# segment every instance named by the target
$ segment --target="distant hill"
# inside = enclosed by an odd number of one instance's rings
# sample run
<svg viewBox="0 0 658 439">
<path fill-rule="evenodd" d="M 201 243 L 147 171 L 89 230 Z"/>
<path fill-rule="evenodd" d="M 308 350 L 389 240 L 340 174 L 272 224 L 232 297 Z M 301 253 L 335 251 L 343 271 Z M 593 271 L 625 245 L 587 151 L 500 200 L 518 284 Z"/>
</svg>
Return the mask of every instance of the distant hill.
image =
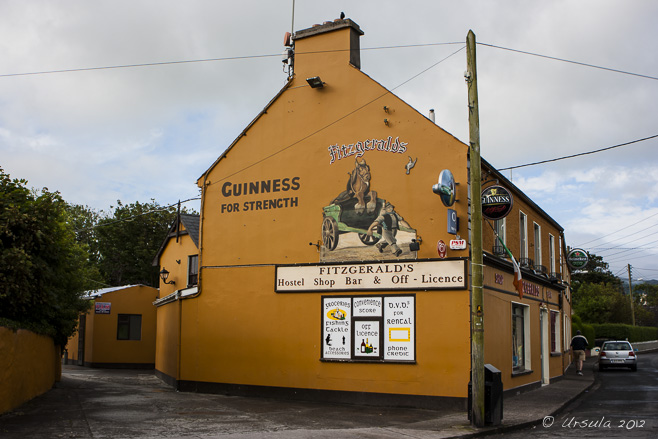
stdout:
<svg viewBox="0 0 658 439">
<path fill-rule="evenodd" d="M 634 290 L 637 285 L 645 284 L 654 285 L 658 285 L 658 280 L 633 280 L 632 283 Z M 621 277 L 624 294 L 628 294 L 628 279 L 624 279 L 622 278 Z"/>
</svg>

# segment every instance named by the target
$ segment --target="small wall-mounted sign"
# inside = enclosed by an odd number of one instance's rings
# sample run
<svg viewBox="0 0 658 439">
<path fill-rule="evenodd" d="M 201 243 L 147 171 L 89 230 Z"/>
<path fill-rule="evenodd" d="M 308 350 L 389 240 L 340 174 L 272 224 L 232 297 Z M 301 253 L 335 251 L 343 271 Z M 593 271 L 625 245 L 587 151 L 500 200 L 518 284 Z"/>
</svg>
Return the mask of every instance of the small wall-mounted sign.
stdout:
<svg viewBox="0 0 658 439">
<path fill-rule="evenodd" d="M 448 233 L 455 235 L 458 233 L 459 229 L 459 219 L 457 215 L 457 212 L 453 209 L 447 209 L 447 229 Z"/>
<path fill-rule="evenodd" d="M 582 249 L 572 249 L 567 255 L 567 264 L 573 269 L 583 269 L 587 264 L 589 260 L 588 255 L 586 251 Z"/>
<path fill-rule="evenodd" d="M 437 244 L 437 250 L 438 256 L 442 259 L 446 258 L 447 254 L 447 247 L 444 241 L 443 240 L 439 240 Z"/>
<path fill-rule="evenodd" d="M 454 240 L 450 240 L 450 249 L 453 250 L 465 250 L 467 245 L 465 239 L 452 239 Z"/>
<path fill-rule="evenodd" d="M 507 216 L 511 211 L 513 203 L 513 199 L 511 194 L 508 190 L 501 186 L 494 185 L 483 190 L 481 195 L 482 209 L 482 216 L 490 220 L 498 220 Z"/>
<path fill-rule="evenodd" d="M 95 305 L 95 314 L 110 314 L 111 312 L 111 303 L 109 302 L 96 302 Z"/>
</svg>

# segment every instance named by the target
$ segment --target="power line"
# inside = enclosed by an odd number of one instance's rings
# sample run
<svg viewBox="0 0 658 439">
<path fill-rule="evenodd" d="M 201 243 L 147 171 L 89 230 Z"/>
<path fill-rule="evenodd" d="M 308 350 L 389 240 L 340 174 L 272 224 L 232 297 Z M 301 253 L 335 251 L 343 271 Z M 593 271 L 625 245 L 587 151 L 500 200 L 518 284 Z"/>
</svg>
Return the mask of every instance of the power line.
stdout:
<svg viewBox="0 0 658 439">
<path fill-rule="evenodd" d="M 658 134 L 651 136 L 616 145 L 599 149 L 597 150 L 586 152 L 561 157 L 520 165 L 503 168 L 499 168 L 498 171 L 502 171 L 515 169 L 553 162 L 568 159 L 597 153 L 633 144 L 652 139 L 658 137 Z"/>
<path fill-rule="evenodd" d="M 112 225 L 119 223 L 130 221 L 139 217 L 158 212 L 166 212 L 167 209 L 176 206 L 180 203 L 185 203 L 191 201 L 198 200 L 202 199 L 199 197 L 194 197 L 196 198 L 191 198 L 181 201 L 165 206 L 160 207 L 160 208 L 141 213 L 130 217 L 119 219 L 109 222 L 96 225 L 75 230 L 76 233 L 97 228 Z"/>
<path fill-rule="evenodd" d="M 278 53 L 276 54 L 266 54 L 211 58 L 187 60 L 168 61 L 144 63 L 76 68 L 27 72 L 0 74 L 0 77 L 5 77 L 28 76 L 89 71 L 146 67 L 198 63 L 254 59 L 274 57 L 278 57 L 282 55 Z M 640 74 L 566 59 L 525 51 L 479 42 L 479 45 L 523 54 L 592 68 L 654 80 L 658 80 L 658 77 Z M 463 44 L 463 42 L 442 42 L 438 43 L 428 43 L 362 48 L 361 51 L 429 47 L 434 46 Z M 350 49 L 338 49 L 336 50 L 306 52 L 296 52 L 295 55 L 300 55 L 326 53 L 346 51 Z"/>
<path fill-rule="evenodd" d="M 587 67 L 619 73 L 654 80 L 658 80 L 658 77 L 656 77 L 615 69 L 571 60 L 545 55 L 513 49 L 480 42 L 476 44 L 484 46 L 490 47 L 513 52 L 549 59 L 562 62 L 574 64 Z"/>
<path fill-rule="evenodd" d="M 294 142 L 276 151 L 271 154 L 244 167 L 210 184 L 213 185 L 221 182 L 271 158 L 296 145 L 308 139 L 341 121 L 354 114 L 397 89 L 450 58 L 461 51 L 465 49 L 466 45 L 435 63 L 408 79 L 403 82 L 371 100 L 324 126 Z"/>
<path fill-rule="evenodd" d="M 578 245 L 577 247 L 580 247 L 595 241 L 600 240 L 608 236 L 610 236 L 621 231 L 624 231 L 631 227 L 654 217 L 658 215 L 658 213 L 656 213 L 634 223 L 630 225 L 624 227 L 620 229 L 603 236 L 584 243 Z"/>
<path fill-rule="evenodd" d="M 276 54 L 264 54 L 200 59 L 156 62 L 90 67 L 64 69 L 14 73 L 4 74 L 0 74 L 0 78 L 5 77 L 30 76 L 53 74 L 104 70 L 159 66 L 185 64 L 213 62 L 255 59 L 273 57 L 281 57 L 280 53 Z M 447 42 L 443 43 L 432 43 L 390 46 L 385 46 L 366 48 L 361 49 L 362 51 L 371 50 L 396 49 L 406 48 L 425 47 L 446 45 L 463 44 L 463 42 Z M 294 56 L 313 54 L 318 54 L 349 51 L 351 49 L 336 49 L 334 50 L 304 52 L 296 52 Z"/>
<path fill-rule="evenodd" d="M 622 240 L 622 239 L 626 240 L 630 237 L 646 231 L 654 227 L 658 226 L 658 223 L 638 231 L 606 242 L 610 244 L 616 241 Z M 604 251 L 618 248 L 622 248 L 618 246 L 614 247 L 588 247 L 591 249 L 595 249 L 599 251 Z M 658 231 L 653 233 L 637 238 L 637 240 L 643 239 L 649 236 L 655 235 Z"/>
</svg>

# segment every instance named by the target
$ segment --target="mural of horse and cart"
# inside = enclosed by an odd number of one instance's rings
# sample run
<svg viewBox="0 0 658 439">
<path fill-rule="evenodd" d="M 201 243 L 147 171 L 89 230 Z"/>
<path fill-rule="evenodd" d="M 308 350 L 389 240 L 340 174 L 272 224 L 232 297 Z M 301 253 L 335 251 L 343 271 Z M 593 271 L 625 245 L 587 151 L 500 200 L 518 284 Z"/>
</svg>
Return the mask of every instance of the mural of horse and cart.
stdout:
<svg viewBox="0 0 658 439">
<path fill-rule="evenodd" d="M 360 161 L 356 159 L 354 169 L 350 174 L 345 191 L 341 192 L 331 203 L 323 208 L 322 232 L 323 260 L 341 260 L 368 259 L 368 255 L 380 258 L 385 256 L 398 258 L 403 254 L 402 248 L 398 247 L 396 236 L 399 231 L 411 233 L 415 239 L 415 232 L 403 218 L 395 212 L 392 204 L 377 196 L 377 192 L 370 190 L 371 175 L 370 168 L 364 159 Z M 354 239 L 341 250 L 338 246 L 342 236 L 347 234 L 356 234 L 361 244 L 367 246 L 360 250 L 354 246 Z M 385 255 L 383 250 L 388 246 L 392 253 Z M 340 250 L 342 254 L 331 255 L 332 252 L 337 253 Z M 375 246 L 376 250 L 366 249 Z"/>
</svg>

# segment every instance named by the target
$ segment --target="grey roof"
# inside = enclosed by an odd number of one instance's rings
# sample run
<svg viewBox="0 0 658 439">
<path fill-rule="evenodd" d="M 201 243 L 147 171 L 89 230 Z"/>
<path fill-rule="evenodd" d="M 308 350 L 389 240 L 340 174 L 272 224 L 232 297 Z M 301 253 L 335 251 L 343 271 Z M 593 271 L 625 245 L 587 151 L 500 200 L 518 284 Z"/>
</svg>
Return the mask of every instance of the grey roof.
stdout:
<svg viewBox="0 0 658 439">
<path fill-rule="evenodd" d="M 199 215 L 185 214 L 180 214 L 180 219 L 182 223 L 192 239 L 197 248 L 199 248 L 199 229 L 200 217 Z"/>
<path fill-rule="evenodd" d="M 159 264 L 159 259 L 169 239 L 184 235 L 189 235 L 196 247 L 199 248 L 199 231 L 200 215 L 186 214 L 180 214 L 176 219 L 170 228 L 168 233 L 154 258 L 152 265 L 157 267 Z M 184 226 L 185 230 L 180 230 L 177 228 L 179 219 L 181 224 Z"/>
</svg>

